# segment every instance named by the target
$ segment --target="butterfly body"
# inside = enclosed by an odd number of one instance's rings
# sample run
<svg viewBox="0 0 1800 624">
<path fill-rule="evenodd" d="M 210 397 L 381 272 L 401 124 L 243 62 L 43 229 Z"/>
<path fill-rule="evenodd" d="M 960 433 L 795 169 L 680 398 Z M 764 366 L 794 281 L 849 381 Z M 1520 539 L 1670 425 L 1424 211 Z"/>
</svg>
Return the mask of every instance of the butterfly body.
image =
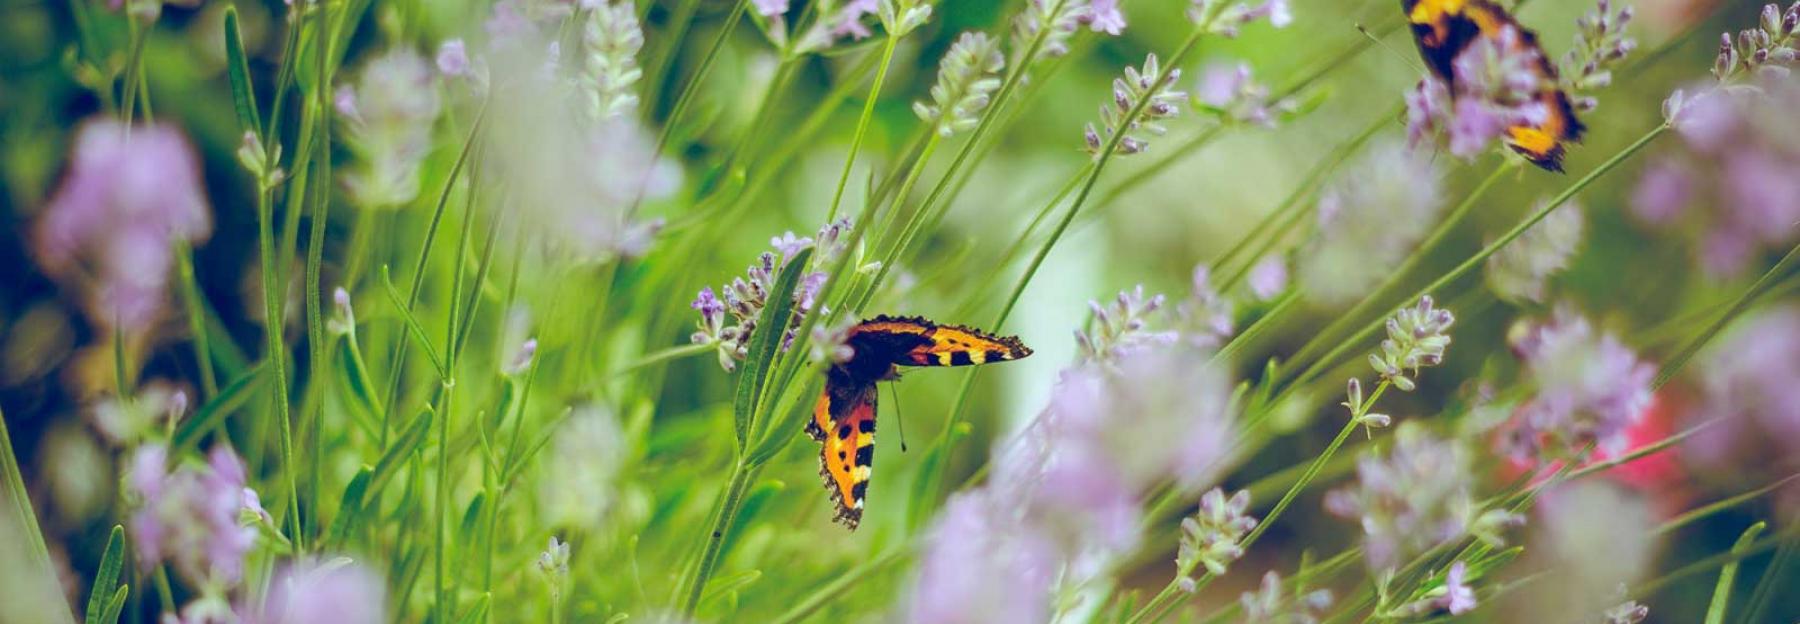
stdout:
<svg viewBox="0 0 1800 624">
<path fill-rule="evenodd" d="M 919 317 L 892 317 L 883 315 L 861 322 L 850 329 L 845 342 L 854 351 L 849 360 L 833 366 L 827 373 L 826 384 L 806 430 L 821 446 L 821 475 L 837 510 L 835 519 L 853 530 L 859 524 L 872 465 L 878 382 L 897 378 L 900 366 L 962 366 L 1017 359 L 1031 355 L 1031 350 L 1014 337 L 999 337 L 965 327 L 941 325 Z"/>
<path fill-rule="evenodd" d="M 1534 99 L 1544 110 L 1539 122 L 1516 124 L 1507 128 L 1504 139 L 1508 147 L 1547 171 L 1561 172 L 1566 145 L 1580 141 L 1586 127 L 1577 119 L 1571 99 L 1558 85 L 1558 74 L 1539 44 L 1535 33 L 1521 25 L 1504 9 L 1490 0 L 1400 0 L 1426 68 L 1447 86 L 1453 98 L 1456 91 L 1455 59 L 1475 43 L 1484 39 L 1498 42 L 1513 51 L 1535 54 L 1534 72 L 1540 85 Z M 1517 36 L 1506 36 L 1509 30 Z"/>
</svg>

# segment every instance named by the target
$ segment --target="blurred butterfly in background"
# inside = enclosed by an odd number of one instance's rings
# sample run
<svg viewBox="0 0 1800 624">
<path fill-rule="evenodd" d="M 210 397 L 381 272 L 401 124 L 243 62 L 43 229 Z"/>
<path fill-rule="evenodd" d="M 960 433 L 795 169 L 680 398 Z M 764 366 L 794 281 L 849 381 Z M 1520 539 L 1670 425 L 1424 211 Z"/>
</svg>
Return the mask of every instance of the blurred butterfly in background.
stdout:
<svg viewBox="0 0 1800 624">
<path fill-rule="evenodd" d="M 970 328 L 937 324 L 921 317 L 893 317 L 882 315 L 850 327 L 845 344 L 854 351 L 850 359 L 829 369 L 825 388 L 815 407 L 814 417 L 805 430 L 821 444 L 821 476 L 836 507 L 835 519 L 853 531 L 860 523 L 872 465 L 877 399 L 876 382 L 898 378 L 898 366 L 962 366 L 1021 359 L 1033 352 L 1015 337 L 999 337 Z"/>
<path fill-rule="evenodd" d="M 1576 117 L 1570 96 L 1559 87 L 1557 71 L 1541 48 L 1534 32 L 1523 27 L 1504 9 L 1490 0 L 1400 0 L 1416 42 L 1429 71 L 1446 85 L 1453 99 L 1457 95 L 1454 60 L 1478 40 L 1496 42 L 1509 52 L 1527 53 L 1535 57 L 1534 72 L 1539 86 L 1535 97 L 1543 109 L 1541 122 L 1506 127 L 1504 139 L 1509 147 L 1539 167 L 1551 172 L 1561 172 L 1566 144 L 1579 142 L 1585 129 Z"/>
</svg>

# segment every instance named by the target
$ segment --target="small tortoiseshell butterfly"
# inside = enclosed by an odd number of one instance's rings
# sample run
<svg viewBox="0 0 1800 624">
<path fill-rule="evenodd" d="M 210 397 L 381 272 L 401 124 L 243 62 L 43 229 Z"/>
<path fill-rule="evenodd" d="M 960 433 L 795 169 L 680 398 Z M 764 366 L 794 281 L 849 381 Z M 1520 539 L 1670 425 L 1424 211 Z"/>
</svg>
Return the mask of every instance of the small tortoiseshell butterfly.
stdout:
<svg viewBox="0 0 1800 624">
<path fill-rule="evenodd" d="M 1477 40 L 1486 39 L 1526 48 L 1536 53 L 1538 77 L 1541 85 L 1536 97 L 1546 110 L 1543 122 L 1535 125 L 1515 125 L 1506 129 L 1506 144 L 1537 166 L 1549 171 L 1561 172 L 1565 144 L 1580 141 L 1585 128 L 1576 117 L 1570 97 L 1558 85 L 1557 71 L 1539 46 L 1535 33 L 1521 25 L 1501 7 L 1490 0 L 1401 0 L 1421 55 L 1431 73 L 1448 85 L 1453 98 L 1455 93 L 1454 59 Z M 1507 38 L 1502 35 L 1507 28 L 1515 29 L 1517 37 Z"/>
<path fill-rule="evenodd" d="M 999 337 L 966 327 L 941 325 L 919 317 L 893 317 L 882 315 L 849 328 L 846 344 L 855 351 L 850 359 L 829 369 L 825 388 L 816 405 L 813 421 L 807 424 L 807 433 L 821 443 L 821 475 L 837 510 L 835 520 L 854 530 L 860 521 L 872 465 L 877 396 L 876 382 L 898 378 L 897 366 L 959 366 L 1020 359 L 1033 352 L 1015 337 Z"/>
</svg>

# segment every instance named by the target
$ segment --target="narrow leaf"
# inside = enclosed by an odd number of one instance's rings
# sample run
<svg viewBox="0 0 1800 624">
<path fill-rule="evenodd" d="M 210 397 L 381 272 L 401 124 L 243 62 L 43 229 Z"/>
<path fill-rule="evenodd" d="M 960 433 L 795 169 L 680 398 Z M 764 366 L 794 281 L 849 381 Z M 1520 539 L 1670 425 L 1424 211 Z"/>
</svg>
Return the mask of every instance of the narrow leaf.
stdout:
<svg viewBox="0 0 1800 624">
<path fill-rule="evenodd" d="M 95 575 L 86 609 L 86 623 L 91 624 L 102 624 L 108 601 L 112 599 L 118 585 L 118 578 L 123 565 L 124 545 L 123 528 L 116 524 L 110 533 L 99 568 Z"/>
<path fill-rule="evenodd" d="M 228 6 L 225 10 L 224 25 L 225 44 L 227 56 L 227 69 L 234 107 L 241 127 L 244 131 L 260 133 L 260 116 L 256 105 L 240 28 L 236 6 Z"/>
<path fill-rule="evenodd" d="M 1723 624 L 1735 579 L 1742 557 L 1734 557 L 1731 561 L 1725 564 L 1721 571 L 1705 620 L 1705 624 Z M 1731 550 L 1732 555 L 1742 554 L 1755 540 L 1758 535 L 1766 528 L 1766 522 L 1757 522 L 1743 532 Z"/>
<path fill-rule="evenodd" d="M 793 292 L 813 250 L 807 249 L 800 252 L 785 265 L 767 296 L 767 302 L 757 323 L 739 378 L 734 400 L 734 423 L 739 449 L 744 449 L 759 409 L 759 401 L 773 361 L 793 313 Z"/>
<path fill-rule="evenodd" d="M 352 479 L 346 487 L 340 501 L 337 514 L 329 528 L 323 541 L 327 546 L 338 546 L 352 534 L 359 525 L 365 505 L 366 496 L 373 474 L 373 469 L 365 465 Z"/>
<path fill-rule="evenodd" d="M 393 284 L 388 267 L 384 265 L 381 270 L 382 283 L 396 312 L 400 315 L 411 334 L 421 345 L 439 375 L 440 379 L 447 378 L 448 372 L 421 325 L 412 314 Z"/>
<path fill-rule="evenodd" d="M 488 610 L 491 594 L 485 593 L 478 597 L 474 604 L 457 620 L 459 624 L 474 624 L 472 623 L 483 621 Z"/>
<path fill-rule="evenodd" d="M 113 624 L 117 622 L 124 607 L 129 594 L 129 585 L 120 585 L 106 605 L 102 616 L 99 621 L 102 624 Z"/>
<path fill-rule="evenodd" d="M 192 448 L 203 433 L 212 429 L 221 420 L 244 405 L 262 386 L 266 379 L 264 364 L 258 364 L 220 390 L 219 394 L 196 411 L 194 415 L 178 425 L 172 439 L 173 454 L 177 455 Z"/>
<path fill-rule="evenodd" d="M 424 410 L 413 422 L 380 459 L 371 477 L 367 493 L 363 496 L 364 500 L 374 500 L 403 464 L 422 444 L 428 435 L 433 417 L 431 410 Z"/>
</svg>

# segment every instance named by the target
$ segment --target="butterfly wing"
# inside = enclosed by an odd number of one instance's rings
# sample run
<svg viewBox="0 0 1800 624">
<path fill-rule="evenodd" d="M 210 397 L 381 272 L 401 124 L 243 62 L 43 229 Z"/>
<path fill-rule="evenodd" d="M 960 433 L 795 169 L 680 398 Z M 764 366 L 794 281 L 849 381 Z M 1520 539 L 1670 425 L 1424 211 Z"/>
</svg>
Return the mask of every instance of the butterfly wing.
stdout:
<svg viewBox="0 0 1800 624">
<path fill-rule="evenodd" d="M 1526 28 L 1500 6 L 1488 0 L 1401 0 L 1421 54 L 1432 74 L 1454 88 L 1455 82 L 1453 66 L 1455 58 L 1477 39 L 1487 38 L 1498 40 L 1506 29 L 1512 28 L 1518 35 L 1508 43 L 1519 52 L 1535 53 L 1537 59 L 1536 70 L 1541 86 L 1535 98 L 1545 111 L 1541 123 L 1515 125 L 1507 128 L 1504 139 L 1507 146 L 1539 167 L 1549 171 L 1561 172 L 1566 144 L 1580 141 L 1585 128 L 1577 118 L 1570 98 L 1558 85 L 1557 71 L 1541 47 L 1534 32 Z"/>
<path fill-rule="evenodd" d="M 807 426 L 807 433 L 821 443 L 821 474 L 826 488 L 836 508 L 835 520 L 854 530 L 860 522 L 868 483 L 872 469 L 876 412 L 877 390 L 873 381 L 859 381 L 835 374 L 829 376 L 826 387 L 815 407 L 814 419 Z"/>
<path fill-rule="evenodd" d="M 895 317 L 881 316 L 857 325 L 852 332 L 852 347 L 861 349 L 858 343 L 881 341 L 899 344 L 905 348 L 889 350 L 892 363 L 910 366 L 961 366 L 1019 359 L 1030 355 L 1032 351 L 1015 337 L 1002 337 L 962 326 L 940 325 L 919 317 Z"/>
</svg>

